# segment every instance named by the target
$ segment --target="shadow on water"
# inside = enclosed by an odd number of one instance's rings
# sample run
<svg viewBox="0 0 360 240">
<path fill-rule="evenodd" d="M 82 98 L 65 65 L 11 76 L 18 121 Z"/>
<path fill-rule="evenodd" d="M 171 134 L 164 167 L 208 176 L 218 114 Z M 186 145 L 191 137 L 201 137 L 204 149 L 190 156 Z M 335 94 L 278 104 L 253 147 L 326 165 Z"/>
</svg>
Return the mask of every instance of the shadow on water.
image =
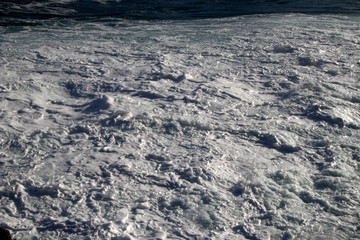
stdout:
<svg viewBox="0 0 360 240">
<path fill-rule="evenodd" d="M 360 14 L 360 0 L 251 0 L 20 0 L 4 0 L 0 2 L 0 16 L 16 18 L 27 18 L 44 19 L 56 17 L 69 18 L 110 17 L 151 20 L 172 19 L 216 18 L 255 14 L 278 13 L 307 13 L 311 14 L 320 13 L 335 13 Z"/>
</svg>

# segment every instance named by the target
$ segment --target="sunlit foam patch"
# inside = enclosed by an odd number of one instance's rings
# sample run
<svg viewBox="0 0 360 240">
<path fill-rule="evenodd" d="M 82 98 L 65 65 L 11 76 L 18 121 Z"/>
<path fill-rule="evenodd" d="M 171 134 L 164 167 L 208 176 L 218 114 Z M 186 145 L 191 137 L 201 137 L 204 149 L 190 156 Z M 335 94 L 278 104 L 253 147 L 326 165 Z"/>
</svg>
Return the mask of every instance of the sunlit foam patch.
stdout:
<svg viewBox="0 0 360 240">
<path fill-rule="evenodd" d="M 340 106 L 333 108 L 328 106 L 315 104 L 311 106 L 306 110 L 305 115 L 309 118 L 315 121 L 319 121 L 329 123 L 327 124 L 342 127 L 347 127 L 356 129 L 360 129 L 360 122 L 359 113 L 355 110 L 348 108 L 344 106 Z"/>
<path fill-rule="evenodd" d="M 341 119 L 344 123 L 344 125 L 349 127 L 351 128 L 360 129 L 360 113 L 354 109 L 352 109 L 344 107 L 338 107 L 332 110 L 335 117 Z"/>
</svg>

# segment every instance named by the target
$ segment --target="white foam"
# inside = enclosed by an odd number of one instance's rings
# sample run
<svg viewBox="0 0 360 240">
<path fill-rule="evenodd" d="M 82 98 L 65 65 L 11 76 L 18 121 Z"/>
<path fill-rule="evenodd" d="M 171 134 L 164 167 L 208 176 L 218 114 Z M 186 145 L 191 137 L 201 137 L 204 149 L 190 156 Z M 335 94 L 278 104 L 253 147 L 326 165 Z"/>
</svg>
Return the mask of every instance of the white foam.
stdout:
<svg viewBox="0 0 360 240">
<path fill-rule="evenodd" d="M 357 164 L 359 160 L 358 61 L 356 57 L 358 17 L 322 15 L 278 15 L 274 14 L 231 18 L 157 22 L 118 20 L 90 21 L 50 20 L 13 31 L 1 26 L 2 48 L 8 50 L 0 52 L 1 73 L 0 80 L 0 157 L 0 225 L 12 231 L 14 238 L 75 239 L 225 239 L 356 238 L 359 189 L 358 185 Z"/>
</svg>

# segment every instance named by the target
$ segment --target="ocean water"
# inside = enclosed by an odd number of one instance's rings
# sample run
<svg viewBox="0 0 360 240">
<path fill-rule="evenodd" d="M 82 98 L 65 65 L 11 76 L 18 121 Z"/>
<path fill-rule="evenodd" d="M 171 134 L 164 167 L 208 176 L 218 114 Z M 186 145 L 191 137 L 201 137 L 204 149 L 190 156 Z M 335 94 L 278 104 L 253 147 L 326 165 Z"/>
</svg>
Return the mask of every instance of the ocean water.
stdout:
<svg viewBox="0 0 360 240">
<path fill-rule="evenodd" d="M 0 4 L 0 227 L 8 229 L 15 239 L 175 239 L 282 239 L 360 239 L 360 188 L 359 184 L 360 138 L 360 1 L 220 1 L 109 1 L 103 0 L 23 1 L 7 0 Z"/>
<path fill-rule="evenodd" d="M 0 4 L 0 13 L 5 16 L 43 18 L 60 17 L 69 17 L 76 18 L 110 16 L 112 17 L 134 19 L 183 19 L 206 18 L 214 18 L 256 14 L 273 13 L 283 13 L 287 12 L 298 13 L 343 13 L 350 14 L 359 13 L 360 9 L 359 4 L 359 0 L 327 0 L 323 1 L 315 0 L 305 0 L 301 1 L 297 0 L 206 0 L 202 1 L 188 0 L 127 0 L 3 0 Z"/>
</svg>

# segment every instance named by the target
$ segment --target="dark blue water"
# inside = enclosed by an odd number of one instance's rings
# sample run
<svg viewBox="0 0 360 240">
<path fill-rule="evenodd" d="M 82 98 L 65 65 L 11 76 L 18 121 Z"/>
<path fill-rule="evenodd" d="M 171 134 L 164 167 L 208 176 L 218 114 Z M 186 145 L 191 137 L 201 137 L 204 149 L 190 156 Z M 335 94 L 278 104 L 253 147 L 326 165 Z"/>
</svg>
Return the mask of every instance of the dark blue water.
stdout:
<svg viewBox="0 0 360 240">
<path fill-rule="evenodd" d="M 318 0 L 71 0 L 2 0 L 0 4 L 0 14 L 1 18 L 41 18 L 64 17 L 78 18 L 99 17 L 115 17 L 133 19 L 182 19 L 205 18 L 215 18 L 254 14 L 279 13 L 304 13 L 308 14 L 321 13 L 360 14 L 360 0 L 326 0 L 322 1 Z"/>
</svg>

